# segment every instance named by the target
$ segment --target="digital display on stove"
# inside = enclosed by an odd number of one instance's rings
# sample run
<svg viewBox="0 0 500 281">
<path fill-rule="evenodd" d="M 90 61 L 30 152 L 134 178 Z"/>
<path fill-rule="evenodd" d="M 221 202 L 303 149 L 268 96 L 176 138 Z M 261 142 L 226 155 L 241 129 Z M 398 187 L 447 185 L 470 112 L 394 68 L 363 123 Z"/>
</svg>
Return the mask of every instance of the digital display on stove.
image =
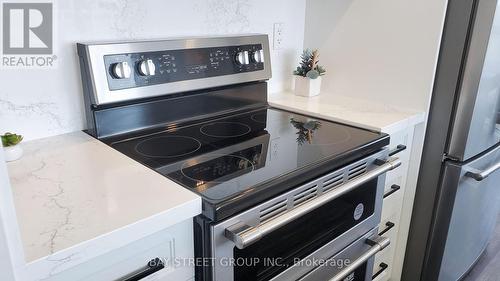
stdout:
<svg viewBox="0 0 500 281">
<path fill-rule="evenodd" d="M 203 54 L 197 50 L 196 50 L 189 49 L 184 51 L 183 58 L 186 65 L 198 65 L 206 63 L 207 61 Z"/>
</svg>

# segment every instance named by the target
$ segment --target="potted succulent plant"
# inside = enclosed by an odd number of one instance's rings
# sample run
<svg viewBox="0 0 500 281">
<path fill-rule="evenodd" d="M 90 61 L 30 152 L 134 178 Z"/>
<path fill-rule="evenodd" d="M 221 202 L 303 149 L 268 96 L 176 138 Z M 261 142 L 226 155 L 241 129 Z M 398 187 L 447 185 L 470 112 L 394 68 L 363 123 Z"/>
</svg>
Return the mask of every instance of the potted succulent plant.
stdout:
<svg viewBox="0 0 500 281">
<path fill-rule="evenodd" d="M 308 97 L 317 95 L 320 93 L 321 83 L 321 76 L 325 74 L 326 70 L 322 66 L 318 65 L 319 59 L 319 54 L 318 50 L 312 50 L 307 49 L 303 51 L 301 57 L 301 61 L 299 65 L 293 73 L 296 77 L 295 82 L 295 94 Z"/>
<path fill-rule="evenodd" d="M 23 150 L 19 144 L 23 139 L 24 138 L 20 135 L 9 133 L 5 133 L 5 134 L 0 136 L 2 141 L 2 145 L 5 152 L 5 158 L 7 162 L 14 161 L 22 157 L 23 153 Z"/>
</svg>

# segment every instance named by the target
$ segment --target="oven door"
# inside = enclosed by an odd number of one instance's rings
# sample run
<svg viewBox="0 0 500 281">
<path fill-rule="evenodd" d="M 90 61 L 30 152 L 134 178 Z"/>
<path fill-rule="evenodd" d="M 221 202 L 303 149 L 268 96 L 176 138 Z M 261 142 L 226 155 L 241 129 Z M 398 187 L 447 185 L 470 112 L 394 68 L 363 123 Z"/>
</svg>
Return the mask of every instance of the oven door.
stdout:
<svg viewBox="0 0 500 281">
<path fill-rule="evenodd" d="M 299 263 L 306 259 L 319 261 L 328 259 L 376 227 L 380 221 L 385 173 L 399 166 L 401 161 L 394 158 L 384 161 L 387 157 L 387 151 L 385 150 L 340 169 L 255 207 L 210 228 L 212 267 L 211 276 L 213 280 L 241 281 L 288 280 L 298 280 L 319 266 L 317 263 Z"/>
</svg>

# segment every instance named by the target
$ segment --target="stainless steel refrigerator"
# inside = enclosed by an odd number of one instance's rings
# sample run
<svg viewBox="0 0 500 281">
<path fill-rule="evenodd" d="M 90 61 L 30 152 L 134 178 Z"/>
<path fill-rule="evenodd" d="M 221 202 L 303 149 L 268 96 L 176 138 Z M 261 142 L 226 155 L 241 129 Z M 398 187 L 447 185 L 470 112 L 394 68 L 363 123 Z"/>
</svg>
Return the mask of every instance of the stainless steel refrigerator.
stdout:
<svg viewBox="0 0 500 281">
<path fill-rule="evenodd" d="M 462 279 L 475 264 L 486 248 L 492 236 L 499 210 L 500 200 L 500 28 L 500 4 L 495 0 L 449 0 L 442 39 L 425 140 L 403 272 L 402 280 L 445 281 Z"/>
</svg>

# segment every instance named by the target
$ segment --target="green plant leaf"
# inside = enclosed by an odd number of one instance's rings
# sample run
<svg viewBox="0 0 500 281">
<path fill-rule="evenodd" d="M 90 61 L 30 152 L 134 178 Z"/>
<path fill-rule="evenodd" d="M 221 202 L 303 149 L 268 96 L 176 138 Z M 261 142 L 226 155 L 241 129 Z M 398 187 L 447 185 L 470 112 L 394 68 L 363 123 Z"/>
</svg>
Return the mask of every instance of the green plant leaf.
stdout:
<svg viewBox="0 0 500 281">
<path fill-rule="evenodd" d="M 15 134 L 9 133 L 5 133 L 4 135 L 0 136 L 2 140 L 2 145 L 5 147 L 13 146 L 18 144 L 23 140 L 23 136 Z"/>
<path fill-rule="evenodd" d="M 326 71 L 324 67 L 318 65 L 319 59 L 318 61 L 319 54 L 318 50 L 304 49 L 300 57 L 300 61 L 299 65 L 293 73 L 295 75 L 299 75 L 304 77 L 308 77 L 312 79 L 315 79 L 320 76 L 324 74 Z M 310 74 L 312 76 L 308 76 L 308 72 L 315 71 Z M 317 76 L 316 73 L 314 73 L 317 72 Z"/>
<path fill-rule="evenodd" d="M 306 75 L 308 78 L 313 79 L 317 79 L 320 75 L 320 73 L 316 70 L 311 70 L 307 72 Z"/>
<path fill-rule="evenodd" d="M 320 73 L 318 74 L 323 75 L 326 71 L 324 67 L 323 66 L 319 66 L 319 64 L 316 68 L 316 70 Z"/>
</svg>

